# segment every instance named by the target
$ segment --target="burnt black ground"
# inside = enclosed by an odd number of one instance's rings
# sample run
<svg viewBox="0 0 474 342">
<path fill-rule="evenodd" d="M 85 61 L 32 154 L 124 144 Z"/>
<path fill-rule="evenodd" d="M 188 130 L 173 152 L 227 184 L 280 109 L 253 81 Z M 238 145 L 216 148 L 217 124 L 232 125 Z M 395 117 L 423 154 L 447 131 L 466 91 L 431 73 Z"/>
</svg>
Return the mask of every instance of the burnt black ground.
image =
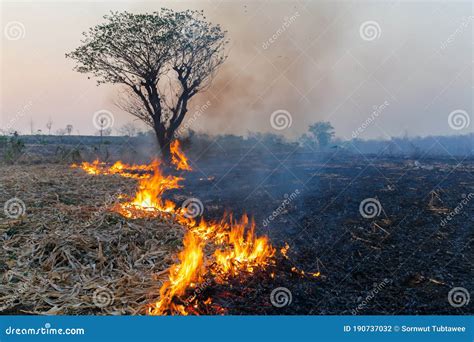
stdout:
<svg viewBox="0 0 474 342">
<path fill-rule="evenodd" d="M 219 218 L 226 209 L 239 215 L 245 212 L 254 217 L 260 233 L 268 235 L 277 247 L 289 242 L 291 262 L 306 271 L 320 271 L 322 276 L 313 280 L 305 279 L 282 272 L 273 279 L 265 275 L 251 277 L 246 283 L 234 287 L 215 290 L 233 298 L 228 310 L 234 314 L 471 314 L 474 310 L 473 301 L 455 309 L 448 301 L 448 292 L 455 287 L 463 287 L 472 293 L 474 286 L 474 196 L 471 201 L 469 194 L 474 192 L 474 164 L 473 159 L 420 157 L 416 159 L 381 156 L 355 156 L 336 151 L 324 154 L 295 151 L 259 153 L 241 151 L 199 158 L 191 155 L 194 171 L 186 175 L 185 188 L 174 194 L 175 198 L 197 197 L 204 203 L 204 217 Z M 272 306 L 269 299 L 271 291 L 280 286 L 288 288 L 292 295 L 292 303 L 281 308 Z M 364 218 L 359 211 L 360 202 L 368 198 L 377 199 L 382 206 L 379 215 L 372 218 Z M 464 200 L 468 200 L 453 218 L 444 225 L 442 220 Z M 265 226 L 264 221 L 276 210 L 280 212 Z M 286 198 L 290 203 L 282 204 Z"/>
</svg>

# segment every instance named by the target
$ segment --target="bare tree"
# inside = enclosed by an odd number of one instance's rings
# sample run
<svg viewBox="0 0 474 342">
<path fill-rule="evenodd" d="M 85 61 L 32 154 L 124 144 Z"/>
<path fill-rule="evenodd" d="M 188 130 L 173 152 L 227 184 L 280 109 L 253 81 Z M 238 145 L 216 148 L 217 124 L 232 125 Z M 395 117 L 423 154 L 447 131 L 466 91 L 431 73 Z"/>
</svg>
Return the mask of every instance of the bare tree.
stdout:
<svg viewBox="0 0 474 342">
<path fill-rule="evenodd" d="M 30 134 L 33 135 L 34 133 L 34 123 L 32 118 L 30 118 Z"/>
<path fill-rule="evenodd" d="M 51 135 L 51 130 L 53 123 L 51 119 L 52 118 L 49 118 L 46 124 L 46 126 L 48 130 L 48 135 Z"/>
<path fill-rule="evenodd" d="M 112 133 L 112 128 L 108 127 L 108 128 L 101 129 L 100 131 L 100 135 L 101 137 L 106 136 L 110 136 Z"/>
<path fill-rule="evenodd" d="M 138 130 L 134 123 L 133 122 L 129 122 L 123 125 L 118 129 L 119 133 L 125 136 L 133 137 L 136 135 L 137 135 Z"/>
<path fill-rule="evenodd" d="M 73 128 L 74 127 L 70 124 L 69 123 L 66 127 L 66 131 L 68 135 L 71 135 Z"/>
<path fill-rule="evenodd" d="M 105 134 L 104 133 L 106 129 L 109 129 L 105 126 L 107 126 L 107 119 L 104 117 L 101 118 L 100 117 L 98 123 L 100 128 L 99 129 L 99 133 L 100 137 L 104 136 Z M 111 133 L 111 130 L 110 131 Z"/>
<path fill-rule="evenodd" d="M 82 45 L 66 56 L 75 60 L 78 64 L 74 70 L 83 73 L 89 73 L 96 77 L 98 84 L 107 83 L 120 84 L 124 86 L 120 98 L 117 102 L 118 106 L 141 120 L 153 129 L 164 158 L 168 161 L 170 156 L 169 145 L 173 138 L 173 134 L 182 122 L 187 112 L 190 99 L 208 87 L 217 69 L 225 60 L 226 32 L 221 30 L 220 26 L 209 23 L 200 11 L 189 10 L 176 12 L 167 8 L 150 14 L 133 14 L 126 12 L 114 12 L 104 17 L 105 23 L 97 25 L 84 34 Z"/>
</svg>

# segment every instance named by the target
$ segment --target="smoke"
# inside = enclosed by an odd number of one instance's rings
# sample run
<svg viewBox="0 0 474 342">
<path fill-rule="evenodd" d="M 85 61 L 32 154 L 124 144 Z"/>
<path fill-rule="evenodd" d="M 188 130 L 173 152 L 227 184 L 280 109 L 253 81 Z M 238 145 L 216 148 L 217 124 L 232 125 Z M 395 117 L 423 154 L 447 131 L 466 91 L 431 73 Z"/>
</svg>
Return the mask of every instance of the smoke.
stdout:
<svg viewBox="0 0 474 342">
<path fill-rule="evenodd" d="M 210 88 L 196 98 L 195 103 L 210 101 L 212 105 L 200 121 L 196 122 L 194 129 L 212 133 L 221 133 L 245 134 L 249 131 L 283 133 L 292 138 L 302 133 L 309 124 L 318 119 L 318 115 L 315 104 L 331 90 L 332 81 L 330 74 L 325 74 L 317 64 L 327 60 L 331 47 L 320 47 L 317 35 L 325 30 L 334 47 L 338 45 L 339 32 L 327 28 L 329 20 L 336 4 L 280 2 L 272 3 L 271 7 L 263 3 L 258 2 L 253 4 L 235 3 L 226 3 L 221 5 L 218 10 L 210 11 L 210 21 L 221 23 L 227 31 L 231 42 L 228 53 L 228 59 L 218 72 Z M 270 122 L 271 114 L 278 110 L 288 111 L 293 119 L 292 124 L 284 133 L 275 131 Z M 308 93 L 314 85 L 320 91 L 313 93 Z M 308 41 L 315 44 L 307 47 Z"/>
<path fill-rule="evenodd" d="M 471 94 L 467 91 L 470 80 L 470 45 L 472 18 L 466 16 L 470 6 L 467 2 L 445 5 L 428 2 L 388 2 L 372 3 L 307 1 L 303 2 L 272 2 L 271 6 L 262 2 L 223 2 L 202 6 L 210 21 L 221 24 L 228 32 L 231 42 L 228 59 L 218 72 L 209 90 L 195 98 L 196 108 L 209 100 L 212 104 L 207 112 L 191 126 L 198 131 L 221 134 L 230 133 L 245 135 L 249 131 L 271 132 L 293 138 L 305 133 L 309 125 L 317 121 L 330 121 L 336 129 L 337 137 L 352 139 L 352 132 L 367 121 L 374 109 L 384 103 L 390 102 L 391 106 L 369 127 L 361 133 L 360 138 L 389 138 L 393 136 L 455 134 L 473 132 L 472 127 L 460 132 L 453 131 L 447 123 L 447 117 L 452 110 L 461 109 L 472 114 Z M 269 118 L 277 109 L 291 113 L 292 125 L 281 131 L 273 128 Z"/>
</svg>

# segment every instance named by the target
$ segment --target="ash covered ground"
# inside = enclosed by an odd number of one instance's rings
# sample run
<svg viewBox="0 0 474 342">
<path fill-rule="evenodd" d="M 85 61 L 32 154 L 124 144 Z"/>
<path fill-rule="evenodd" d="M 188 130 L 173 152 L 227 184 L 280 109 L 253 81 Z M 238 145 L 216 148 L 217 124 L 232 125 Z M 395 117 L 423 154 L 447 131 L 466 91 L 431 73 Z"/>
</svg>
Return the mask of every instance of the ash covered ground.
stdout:
<svg viewBox="0 0 474 342">
<path fill-rule="evenodd" d="M 268 290 L 280 285 L 291 290 L 292 304 L 280 309 L 266 305 L 268 293 L 243 303 L 234 313 L 299 314 L 466 314 L 474 312 L 472 303 L 456 309 L 448 303 L 448 293 L 454 287 L 473 288 L 474 203 L 472 203 L 474 188 L 473 160 L 439 157 L 409 158 L 381 156 L 355 156 L 337 152 L 322 154 L 295 152 L 257 154 L 251 152 L 216 156 L 194 161 L 195 170 L 186 180 L 186 195 L 200 198 L 204 204 L 206 215 L 218 217 L 225 210 L 238 214 L 246 212 L 255 218 L 260 233 L 267 234 L 276 245 L 283 245 L 286 241 L 290 246 L 289 256 L 293 263 L 303 270 L 321 273 L 321 277 L 310 281 L 295 277 L 272 280 Z M 360 205 L 365 200 L 367 205 L 374 204 L 373 211 Z"/>
</svg>

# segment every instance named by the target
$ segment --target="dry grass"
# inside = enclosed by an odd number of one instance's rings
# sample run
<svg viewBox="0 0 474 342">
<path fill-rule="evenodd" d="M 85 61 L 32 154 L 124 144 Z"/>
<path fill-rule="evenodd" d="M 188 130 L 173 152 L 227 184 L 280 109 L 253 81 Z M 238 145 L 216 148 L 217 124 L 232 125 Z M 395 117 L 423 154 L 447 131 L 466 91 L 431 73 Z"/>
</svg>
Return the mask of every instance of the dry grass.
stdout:
<svg viewBox="0 0 474 342">
<path fill-rule="evenodd" d="M 32 165 L 28 166 L 0 166 L 0 202 L 2 206 L 8 200 L 16 197 L 25 203 L 25 214 L 18 218 L 8 218 L 2 210 L 0 217 L 0 313 L 65 314 L 139 314 L 145 312 L 146 306 L 155 299 L 167 269 L 172 262 L 172 257 L 180 246 L 184 229 L 175 224 L 159 219 L 129 221 L 108 210 L 120 193 L 133 194 L 137 181 L 116 176 L 90 176 L 79 170 L 59 165 Z"/>
</svg>

